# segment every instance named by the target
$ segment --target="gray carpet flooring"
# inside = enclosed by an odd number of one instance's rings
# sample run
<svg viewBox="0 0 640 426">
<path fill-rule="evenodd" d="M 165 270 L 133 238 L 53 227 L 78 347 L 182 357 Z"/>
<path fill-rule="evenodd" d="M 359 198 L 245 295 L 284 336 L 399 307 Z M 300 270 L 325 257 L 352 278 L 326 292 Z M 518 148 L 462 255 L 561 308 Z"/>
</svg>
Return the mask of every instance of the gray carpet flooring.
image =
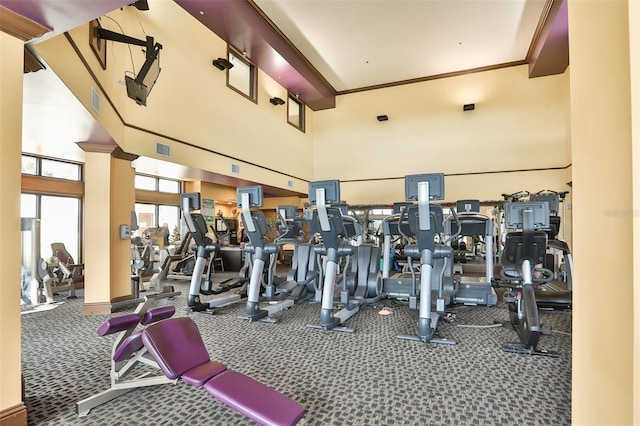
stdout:
<svg viewBox="0 0 640 426">
<path fill-rule="evenodd" d="M 456 340 L 456 346 L 431 345 L 399 340 L 396 335 L 416 333 L 416 320 L 405 302 L 389 300 L 367 307 L 346 323 L 356 331 L 350 334 L 310 329 L 305 325 L 319 321 L 320 305 L 308 302 L 277 314 L 278 324 L 250 323 L 239 319 L 246 307 L 241 303 L 218 309 L 215 315 L 189 314 L 185 311 L 188 282 L 172 282 L 183 294 L 175 299 L 158 301 L 158 305 L 175 304 L 178 316 L 190 315 L 198 326 L 212 358 L 265 384 L 294 399 L 308 409 L 303 424 L 314 425 L 567 425 L 571 423 L 571 314 L 541 312 L 541 320 L 551 335 L 541 337 L 540 347 L 558 353 L 558 358 L 527 356 L 502 352 L 502 343 L 518 341 L 514 331 L 492 326 L 495 321 L 508 321 L 507 309 L 501 301 L 494 307 L 454 306 L 438 328 L 439 335 Z M 94 409 L 85 417 L 79 418 L 75 412 L 75 402 L 109 388 L 109 358 L 114 336 L 97 337 L 96 330 L 108 316 L 82 316 L 83 299 L 66 300 L 63 293 L 57 300 L 63 302 L 53 309 L 22 314 L 22 361 L 29 425 L 249 425 L 253 423 L 208 395 L 205 391 L 180 382 L 138 389 Z M 392 312 L 389 316 L 378 314 L 384 306 Z M 215 276 L 220 281 L 233 274 L 222 273 Z"/>
</svg>

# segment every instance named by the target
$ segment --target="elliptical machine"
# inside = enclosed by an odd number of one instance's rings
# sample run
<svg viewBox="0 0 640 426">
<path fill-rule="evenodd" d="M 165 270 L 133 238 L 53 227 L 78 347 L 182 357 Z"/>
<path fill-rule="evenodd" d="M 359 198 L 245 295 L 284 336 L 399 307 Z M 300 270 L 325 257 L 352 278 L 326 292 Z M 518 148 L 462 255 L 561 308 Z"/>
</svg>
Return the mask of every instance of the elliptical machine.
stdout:
<svg viewBox="0 0 640 426">
<path fill-rule="evenodd" d="M 509 202 L 505 204 L 505 224 L 508 229 L 519 229 L 523 231 L 507 232 L 502 259 L 501 279 L 498 284 L 507 289 L 503 297 L 508 307 L 510 320 L 509 327 L 518 333 L 520 343 L 508 343 L 503 346 L 503 351 L 523 354 L 557 356 L 549 352 L 538 350 L 537 346 L 542 332 L 536 299 L 535 286 L 549 282 L 553 279 L 553 272 L 546 268 L 535 266 L 544 263 L 547 246 L 547 234 L 544 230 L 549 228 L 549 206 L 547 202 Z"/>
<path fill-rule="evenodd" d="M 190 283 L 188 299 L 188 308 L 193 311 L 199 312 L 237 302 L 245 296 L 244 288 L 241 287 L 237 293 L 213 298 L 206 302 L 201 302 L 200 298 L 203 275 L 213 253 L 217 250 L 218 246 L 206 235 L 208 229 L 207 224 L 202 214 L 192 212 L 200 209 L 200 192 L 189 193 L 181 194 L 181 206 L 187 227 L 196 245 L 191 248 L 195 251 L 196 259 Z M 211 279 L 208 273 L 205 279 Z"/>
<path fill-rule="evenodd" d="M 311 328 L 334 331 L 353 332 L 352 328 L 341 326 L 350 318 L 359 312 L 361 306 L 374 303 L 382 298 L 382 281 L 379 269 L 380 252 L 377 246 L 363 244 L 357 248 L 345 242 L 343 237 L 355 236 L 356 222 L 351 218 L 343 215 L 342 210 L 337 205 L 340 201 L 340 185 L 338 180 L 309 182 L 309 204 L 314 207 L 306 212 L 307 221 L 312 232 L 320 235 L 323 242 L 314 248 L 317 254 L 325 257 L 324 261 L 325 267 L 322 284 L 320 323 L 307 325 Z M 349 268 L 345 266 L 342 280 L 341 301 L 344 307 L 337 312 L 333 313 L 334 295 L 340 258 L 356 256 L 354 268 L 355 280 L 349 277 Z M 346 228 L 354 228 L 350 233 Z"/>
<path fill-rule="evenodd" d="M 237 188 L 237 198 L 239 205 L 242 209 L 242 220 L 245 231 L 250 239 L 253 256 L 253 261 L 249 283 L 249 287 L 247 303 L 247 315 L 240 318 L 256 321 L 275 323 L 276 319 L 269 317 L 274 314 L 290 308 L 295 304 L 307 299 L 305 295 L 307 286 L 311 286 L 316 277 L 313 271 L 305 277 L 305 281 L 298 281 L 292 282 L 288 292 L 284 293 L 282 298 L 274 299 L 270 291 L 268 298 L 276 302 L 260 307 L 260 292 L 265 263 L 270 256 L 277 255 L 279 248 L 278 244 L 269 242 L 265 235 L 268 228 L 264 213 L 260 210 L 251 210 L 251 207 L 261 207 L 263 203 L 263 194 L 261 186 L 248 186 Z"/>
<path fill-rule="evenodd" d="M 419 258 L 421 267 L 420 272 L 419 314 L 417 330 L 417 335 L 399 335 L 398 339 L 416 341 L 426 343 L 435 343 L 451 345 L 456 344 L 454 340 L 435 337 L 435 333 L 440 315 L 444 310 L 444 300 L 439 296 L 442 292 L 442 275 L 436 275 L 441 278 L 438 286 L 439 294 L 436 311 L 432 311 L 432 275 L 435 259 L 452 258 L 452 250 L 450 246 L 435 243 L 436 234 L 442 231 L 441 206 L 430 206 L 429 199 L 442 200 L 444 196 L 444 173 L 429 174 L 409 175 L 405 177 L 405 196 L 407 201 L 418 201 L 418 205 L 414 204 L 407 207 L 407 217 L 411 231 L 416 237 L 416 244 L 409 244 L 404 247 L 404 251 L 407 256 L 413 258 Z"/>
</svg>

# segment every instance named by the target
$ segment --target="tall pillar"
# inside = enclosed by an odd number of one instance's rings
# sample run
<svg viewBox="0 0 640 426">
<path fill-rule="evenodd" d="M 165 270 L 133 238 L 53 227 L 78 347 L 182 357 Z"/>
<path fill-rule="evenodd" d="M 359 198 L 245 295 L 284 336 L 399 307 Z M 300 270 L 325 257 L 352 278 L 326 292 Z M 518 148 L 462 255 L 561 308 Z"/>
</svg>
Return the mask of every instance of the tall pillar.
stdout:
<svg viewBox="0 0 640 426">
<path fill-rule="evenodd" d="M 638 400 L 633 391 L 634 318 L 633 291 L 633 269 L 638 266 L 640 253 L 634 253 L 632 233 L 634 218 L 632 183 L 633 170 L 632 155 L 630 67 L 629 9 L 628 0 L 569 0 L 569 20 L 573 204 L 574 297 L 573 305 L 572 423 L 579 425 L 631 425 L 633 420 L 634 402 Z"/>
<path fill-rule="evenodd" d="M 632 375 L 634 379 L 633 392 L 634 410 L 633 425 L 640 425 L 640 260 L 638 254 L 640 254 L 640 1 L 629 1 L 629 8 L 630 71 L 631 79 L 631 99 L 633 167 L 633 196 L 634 210 L 633 222 L 634 262 L 633 266 L 634 276 L 634 322 L 635 326 L 634 333 L 634 366 Z"/>
<path fill-rule="evenodd" d="M 22 401 L 21 388 L 21 327 L 20 304 L 21 261 L 19 248 L 21 243 L 20 234 L 20 198 L 21 176 L 20 164 L 22 140 L 22 106 L 23 56 L 24 46 L 23 41 L 0 31 L 0 142 L 2 150 L 0 158 L 0 222 L 3 228 L 2 244 L 0 244 L 0 257 L 4 265 L 0 277 L 0 424 L 27 424 L 26 408 Z"/>
<path fill-rule="evenodd" d="M 131 161 L 136 156 L 130 156 L 112 145 L 105 145 L 83 142 L 78 144 L 85 152 L 84 240 L 84 279 L 85 287 L 83 313 L 87 315 L 111 313 L 111 302 L 124 299 L 131 296 L 131 267 L 130 238 L 120 239 L 120 225 L 129 225 L 131 221 L 131 211 L 134 210 L 135 196 L 134 182 L 135 172 L 131 165 Z"/>
</svg>

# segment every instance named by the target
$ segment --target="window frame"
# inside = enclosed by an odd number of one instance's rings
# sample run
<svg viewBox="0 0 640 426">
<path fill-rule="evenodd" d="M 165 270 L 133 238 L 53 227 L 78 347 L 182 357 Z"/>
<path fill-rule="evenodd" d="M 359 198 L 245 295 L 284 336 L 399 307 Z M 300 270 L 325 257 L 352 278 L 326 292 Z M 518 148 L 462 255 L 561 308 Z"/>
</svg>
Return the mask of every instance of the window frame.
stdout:
<svg viewBox="0 0 640 426">
<path fill-rule="evenodd" d="M 297 129 L 305 133 L 305 104 L 295 95 L 289 93 L 287 99 L 287 123 Z M 296 104 L 298 113 L 297 117 L 298 117 L 297 123 L 291 119 L 296 116 L 291 114 L 292 110 L 292 104 Z"/>
<path fill-rule="evenodd" d="M 21 156 L 21 174 L 65 181 L 76 182 L 84 182 L 84 166 L 82 163 L 54 158 L 22 153 Z M 73 166 L 77 169 L 77 177 L 75 178 L 60 177 L 43 174 L 43 161 L 45 162 L 56 163 Z M 31 159 L 35 161 L 35 171 L 25 171 L 23 168 L 25 159 Z"/>
<path fill-rule="evenodd" d="M 258 104 L 258 68 L 248 57 L 229 45 L 228 44 L 227 53 L 227 57 L 230 63 L 235 64 L 236 59 L 249 68 L 249 93 L 245 93 L 241 88 L 236 87 L 231 83 L 230 74 L 233 69 L 233 67 L 226 70 L 226 83 L 227 87 L 255 103 Z"/>
</svg>

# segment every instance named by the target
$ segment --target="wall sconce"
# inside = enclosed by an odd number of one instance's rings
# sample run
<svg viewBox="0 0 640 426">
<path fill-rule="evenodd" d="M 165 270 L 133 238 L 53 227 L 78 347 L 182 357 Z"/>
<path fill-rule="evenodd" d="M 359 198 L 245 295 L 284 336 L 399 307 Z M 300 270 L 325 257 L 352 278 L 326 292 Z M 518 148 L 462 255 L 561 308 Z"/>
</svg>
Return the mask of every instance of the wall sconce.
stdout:
<svg viewBox="0 0 640 426">
<path fill-rule="evenodd" d="M 379 122 L 388 121 L 389 119 L 387 115 L 379 115 L 376 117 Z"/>
<path fill-rule="evenodd" d="M 218 58 L 214 60 L 213 59 L 212 63 L 214 66 L 220 70 L 231 69 L 234 65 L 224 58 Z"/>
<path fill-rule="evenodd" d="M 286 102 L 284 100 L 278 97 L 274 97 L 270 99 L 270 103 L 277 106 L 278 105 L 282 105 Z"/>
<path fill-rule="evenodd" d="M 463 111 L 471 111 L 475 109 L 475 104 L 473 103 L 469 104 L 464 104 L 463 107 Z"/>
</svg>

